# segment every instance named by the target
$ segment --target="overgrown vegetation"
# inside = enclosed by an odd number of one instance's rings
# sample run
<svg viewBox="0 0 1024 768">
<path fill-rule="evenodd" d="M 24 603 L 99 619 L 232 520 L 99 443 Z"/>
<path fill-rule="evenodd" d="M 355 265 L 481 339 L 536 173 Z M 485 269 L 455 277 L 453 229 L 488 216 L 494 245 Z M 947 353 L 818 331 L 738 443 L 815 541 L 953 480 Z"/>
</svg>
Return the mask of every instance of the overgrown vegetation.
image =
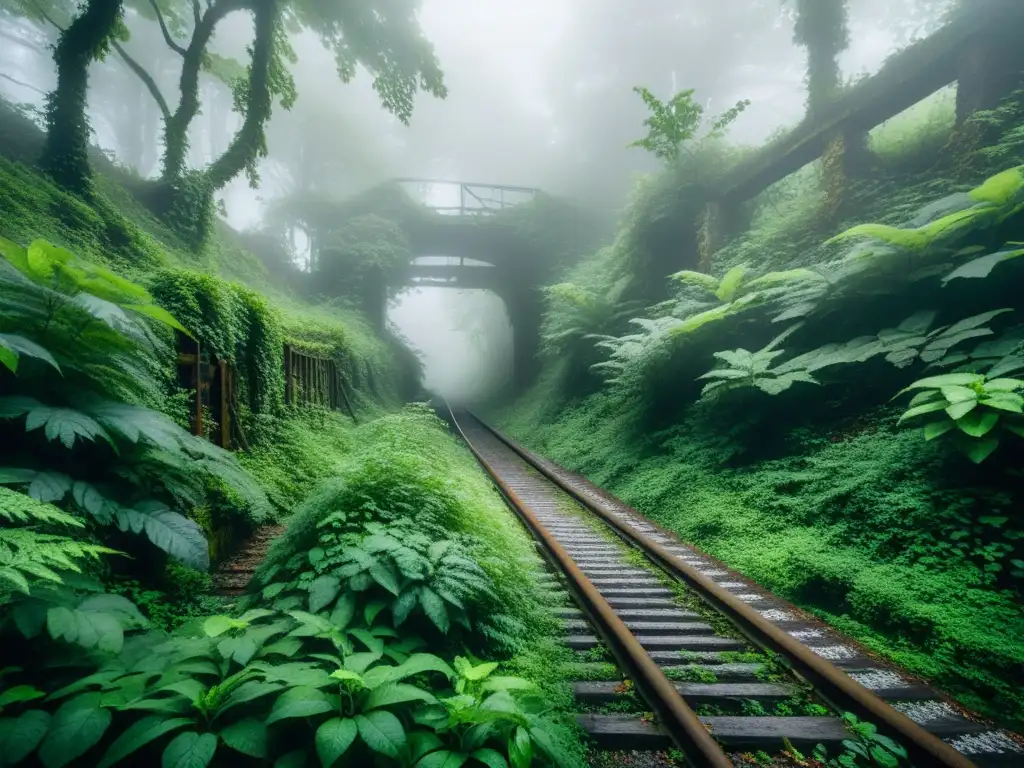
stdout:
<svg viewBox="0 0 1024 768">
<path fill-rule="evenodd" d="M 832 238 L 815 168 L 807 168 L 767 192 L 745 213 L 753 224 L 715 255 L 710 274 L 662 269 L 668 291 L 660 294 L 647 276 L 673 242 L 696 242 L 696 230 L 676 221 L 674 240 L 666 240 L 665 211 L 698 212 L 679 168 L 707 167 L 720 151 L 712 146 L 642 183 L 614 243 L 580 264 L 550 293 L 545 323 L 552 354 L 536 387 L 500 417 L 507 429 L 541 452 L 575 469 L 770 589 L 817 613 L 869 646 L 950 691 L 968 705 L 1016 727 L 1024 720 L 1021 680 L 1024 572 L 1024 521 L 1013 511 L 1021 499 L 1018 455 L 1024 392 L 1019 290 L 1024 218 L 1024 158 L 1015 139 L 1019 92 L 994 111 L 974 114 L 969 123 L 984 143 L 925 142 L 886 152 L 884 130 L 869 145 L 876 163 L 854 188 L 853 219 Z M 916 110 L 917 117 L 939 120 L 950 130 L 944 95 L 941 110 Z M 631 302 L 646 296 L 648 310 L 637 314 Z"/>
</svg>

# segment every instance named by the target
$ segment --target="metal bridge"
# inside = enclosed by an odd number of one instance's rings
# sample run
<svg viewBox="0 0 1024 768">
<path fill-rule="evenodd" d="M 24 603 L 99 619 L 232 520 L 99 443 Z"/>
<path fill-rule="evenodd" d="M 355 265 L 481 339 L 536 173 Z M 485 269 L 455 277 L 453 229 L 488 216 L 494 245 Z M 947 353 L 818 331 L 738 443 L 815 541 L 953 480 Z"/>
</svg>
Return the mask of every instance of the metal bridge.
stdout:
<svg viewBox="0 0 1024 768">
<path fill-rule="evenodd" d="M 442 215 L 465 216 L 490 215 L 502 210 L 533 200 L 538 190 L 534 188 L 514 186 L 432 179 L 408 178 L 398 178 L 393 181 L 403 186 L 412 197 L 427 207 Z"/>
</svg>

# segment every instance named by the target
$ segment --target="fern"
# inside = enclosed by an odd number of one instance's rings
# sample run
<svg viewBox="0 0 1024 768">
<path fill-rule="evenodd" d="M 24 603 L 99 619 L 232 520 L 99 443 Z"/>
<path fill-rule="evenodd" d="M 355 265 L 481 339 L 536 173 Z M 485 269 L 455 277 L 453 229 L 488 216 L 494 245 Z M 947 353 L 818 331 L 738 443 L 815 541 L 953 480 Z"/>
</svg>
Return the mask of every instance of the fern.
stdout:
<svg viewBox="0 0 1024 768">
<path fill-rule="evenodd" d="M 63 583 L 62 572 L 81 572 L 81 561 L 95 559 L 104 554 L 115 554 L 114 550 L 78 541 L 65 535 L 57 534 L 54 530 L 83 528 L 82 521 L 48 504 L 42 503 L 22 494 L 0 487 L 0 519 L 6 522 L 0 529 L 0 603 L 6 602 L 5 591 L 14 590 L 27 595 L 31 593 L 34 581 L 43 580 L 59 584 Z"/>
<path fill-rule="evenodd" d="M 798 369 L 781 371 L 770 367 L 773 361 L 786 352 L 775 348 L 800 328 L 800 323 L 793 326 L 775 338 L 759 351 L 753 353 L 743 349 L 713 353 L 715 357 L 727 364 L 702 375 L 699 379 L 713 379 L 702 389 L 701 398 L 720 395 L 728 391 L 745 388 L 756 388 L 772 395 L 777 395 L 799 382 L 819 384 L 807 371 Z"/>
</svg>

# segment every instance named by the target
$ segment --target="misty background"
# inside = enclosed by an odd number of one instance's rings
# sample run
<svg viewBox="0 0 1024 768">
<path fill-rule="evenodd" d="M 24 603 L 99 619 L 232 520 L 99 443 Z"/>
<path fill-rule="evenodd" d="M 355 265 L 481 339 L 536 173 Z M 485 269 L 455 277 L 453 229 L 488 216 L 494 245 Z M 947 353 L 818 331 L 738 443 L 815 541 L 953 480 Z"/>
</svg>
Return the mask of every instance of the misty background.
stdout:
<svg viewBox="0 0 1024 768">
<path fill-rule="evenodd" d="M 291 41 L 299 60 L 292 67 L 300 96 L 291 111 L 275 110 L 268 128 L 268 156 L 261 161 L 258 190 L 239 177 L 220 193 L 225 221 L 238 230 L 259 230 L 273 202 L 298 193 L 341 200 L 391 177 L 410 177 L 534 187 L 617 215 L 637 174 L 656 171 L 658 160 L 626 144 L 642 136 L 646 109 L 632 88 L 643 85 L 663 99 L 691 87 L 712 115 L 745 98 L 752 102 L 730 129 L 731 142 L 755 146 L 803 118 L 805 98 L 805 51 L 793 42 L 792 3 L 763 0 L 424 0 L 419 21 L 435 47 L 450 95 L 443 101 L 421 93 L 409 127 L 383 109 L 364 72 L 347 86 L 337 76 L 333 57 L 310 32 L 296 34 Z M 430 287 L 405 290 L 392 297 L 388 317 L 426 361 L 426 386 L 466 400 L 485 393 L 507 376 L 511 363 L 512 332 L 501 300 L 489 292 Z M 148 178 L 158 173 L 160 115 L 144 87 L 117 56 L 93 64 L 89 104 L 95 143 L 121 164 Z M 953 0 L 850 0 L 851 45 L 840 58 L 844 78 L 851 81 L 876 72 L 889 55 L 936 28 Z M 9 11 L 2 0 L 0 13 L 0 97 L 39 110 L 56 80 L 50 49 L 58 31 L 50 23 L 34 23 Z M 191 131 L 190 167 L 201 167 L 224 151 L 239 123 L 228 85 L 206 74 L 201 85 L 202 112 Z M 128 10 L 125 21 L 132 34 L 123 47 L 146 66 L 167 94 L 173 95 L 181 60 L 163 44 L 157 23 Z M 213 50 L 221 56 L 243 58 L 253 30 L 249 14 L 235 13 L 218 27 Z M 428 189 L 424 202 L 447 205 L 436 189 Z M 301 264 L 307 244 L 298 238 L 293 256 Z"/>
</svg>

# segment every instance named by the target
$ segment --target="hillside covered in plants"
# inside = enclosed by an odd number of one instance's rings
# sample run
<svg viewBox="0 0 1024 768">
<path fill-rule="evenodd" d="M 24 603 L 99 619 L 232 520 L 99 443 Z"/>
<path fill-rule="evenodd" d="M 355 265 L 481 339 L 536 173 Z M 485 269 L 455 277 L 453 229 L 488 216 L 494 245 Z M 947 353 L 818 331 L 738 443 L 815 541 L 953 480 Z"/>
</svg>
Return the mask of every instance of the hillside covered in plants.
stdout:
<svg viewBox="0 0 1024 768">
<path fill-rule="evenodd" d="M 1020 458 L 1024 449 L 1024 334 L 1020 293 L 1024 250 L 1024 177 L 1020 90 L 962 121 L 955 117 L 956 98 L 944 90 L 865 135 L 839 179 L 828 155 L 777 182 L 743 205 L 726 241 L 708 259 L 699 214 L 716 177 L 727 179 L 755 151 L 734 148 L 717 131 L 702 132 L 701 108 L 683 93 L 672 106 L 650 97 L 649 137 L 642 144 L 665 162 L 662 170 L 639 181 L 614 238 L 545 289 L 543 373 L 530 391 L 492 412 L 501 426 L 533 449 L 582 474 L 763 586 L 824 618 L 872 651 L 927 679 L 969 706 L 1019 729 L 1024 713 L 1021 671 L 1024 658 L 1024 531 Z"/>
</svg>

